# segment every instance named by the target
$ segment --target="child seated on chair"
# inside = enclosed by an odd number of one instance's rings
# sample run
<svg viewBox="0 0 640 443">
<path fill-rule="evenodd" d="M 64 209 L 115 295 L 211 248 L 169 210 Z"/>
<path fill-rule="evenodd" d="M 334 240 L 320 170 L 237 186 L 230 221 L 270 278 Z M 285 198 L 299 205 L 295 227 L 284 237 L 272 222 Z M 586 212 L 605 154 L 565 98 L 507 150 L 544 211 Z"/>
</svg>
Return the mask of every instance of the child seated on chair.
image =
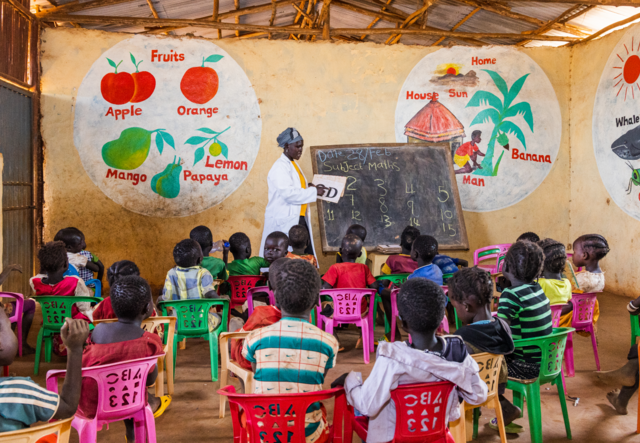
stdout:
<svg viewBox="0 0 640 443">
<path fill-rule="evenodd" d="M 189 239 L 181 240 L 174 248 L 173 253 L 174 260 L 177 266 L 168 271 L 165 281 L 162 295 L 157 299 L 161 301 L 197 299 L 215 299 L 220 298 L 215 290 L 213 286 L 213 278 L 207 269 L 203 268 L 201 264 L 203 257 L 202 251 L 197 241 Z M 221 319 L 219 315 L 215 312 L 215 307 L 212 307 L 208 316 L 209 330 L 213 331 L 220 325 Z"/>
<path fill-rule="evenodd" d="M 74 266 L 77 270 L 80 277 L 86 282 L 94 277 L 94 272 L 98 272 L 97 279 L 102 280 L 104 270 L 104 266 L 100 260 L 90 252 L 85 250 L 86 246 L 85 236 L 78 228 L 70 227 L 58 231 L 53 241 L 62 241 L 65 245 L 69 260 L 69 264 Z"/>
<path fill-rule="evenodd" d="M 354 234 L 359 237 L 363 245 L 361 249 L 361 253 L 356 259 L 355 263 L 360 263 L 366 265 L 367 257 L 367 252 L 364 246 L 364 242 L 366 238 L 367 234 L 367 230 L 364 226 L 357 224 L 352 224 L 347 230 L 346 235 Z M 341 252 L 339 251 L 336 256 L 336 263 L 340 263 L 344 262 L 344 258 Z"/>
<path fill-rule="evenodd" d="M 518 241 L 511 246 L 506 255 L 503 267 L 503 273 L 511 283 L 511 287 L 504 290 L 500 298 L 497 315 L 509 324 L 514 341 L 524 339 L 543 337 L 552 333 L 552 318 L 549 300 L 540 286 L 535 280 L 543 269 L 544 261 L 544 253 L 538 245 L 529 241 Z M 524 380 L 536 379 L 539 375 L 541 358 L 540 348 L 533 346 L 518 348 L 511 354 L 506 356 L 509 378 Z M 513 405 L 502 394 L 499 399 L 503 409 L 509 410 Z M 511 432 L 522 432 L 521 428 Z M 511 428 L 519 426 L 514 424 Z M 509 424 L 505 419 L 505 425 Z"/>
<path fill-rule="evenodd" d="M 544 262 L 542 275 L 537 281 L 542 288 L 551 305 L 556 305 L 560 304 L 564 305 L 562 312 L 564 315 L 573 309 L 571 302 L 572 292 L 571 282 L 566 278 L 563 278 L 562 273 L 566 264 L 566 255 L 565 246 L 561 243 L 552 239 L 547 238 L 538 242 L 544 254 Z"/>
<path fill-rule="evenodd" d="M 102 323 L 97 325 L 90 335 L 82 357 L 82 368 L 104 365 L 158 355 L 164 353 L 162 340 L 155 334 L 144 331 L 141 326 L 142 321 L 149 317 L 153 311 L 153 303 L 150 286 L 144 279 L 138 276 L 130 275 L 117 280 L 110 290 L 113 309 L 117 315 L 118 321 L 114 323 Z M 82 397 L 77 411 L 80 415 L 87 418 L 93 418 L 96 412 L 98 399 L 98 390 L 95 380 L 87 378 L 82 380 Z M 154 417 L 159 417 L 171 401 L 171 396 L 165 396 L 157 399 L 154 395 L 148 395 L 148 401 L 151 408 L 154 412 Z M 134 442 L 134 428 L 132 418 L 125 421 L 127 442 Z M 158 374 L 157 365 L 147 378 L 145 386 L 152 386 L 155 382 Z"/>
<path fill-rule="evenodd" d="M 627 407 L 631 398 L 638 389 L 639 385 L 639 367 L 638 344 L 633 344 L 631 347 L 627 356 L 627 363 L 620 368 L 612 371 L 596 372 L 599 379 L 604 382 L 621 386 L 621 389 L 616 389 L 608 393 L 606 397 L 617 413 L 621 415 L 628 415 Z M 640 315 L 640 296 L 627 304 L 627 309 L 631 315 L 636 316 Z"/>
<path fill-rule="evenodd" d="M 343 238 L 340 250 L 342 255 L 342 262 L 331 265 L 322 278 L 322 289 L 341 288 L 377 288 L 377 284 L 375 279 L 367 266 L 356 261 L 361 254 L 362 248 L 362 241 L 359 236 L 352 234 L 348 234 Z"/>
<path fill-rule="evenodd" d="M 456 331 L 455 335 L 460 336 L 464 341 L 469 354 L 475 354 L 487 352 L 498 355 L 508 355 L 513 353 L 514 345 L 509 326 L 503 319 L 492 317 L 490 308 L 493 294 L 493 285 L 488 273 L 480 268 L 474 267 L 461 270 L 453 275 L 448 283 L 448 295 L 463 326 Z M 520 416 L 521 412 L 519 408 L 508 402 L 502 405 L 504 419 L 509 423 Z M 498 380 L 498 395 L 504 395 L 508 376 L 506 360 L 503 361 Z M 493 420 L 489 426 L 496 425 Z"/>
<path fill-rule="evenodd" d="M 381 269 L 381 273 L 386 275 L 393 274 L 401 274 L 414 272 L 418 266 L 416 262 L 411 257 L 411 253 L 412 245 L 416 238 L 420 236 L 420 232 L 416 227 L 408 226 L 402 231 L 400 239 L 401 253 L 389 256 L 385 263 Z"/>
<path fill-rule="evenodd" d="M 391 391 L 401 385 L 430 382 L 449 381 L 456 385 L 447 401 L 447 422 L 459 419 L 459 397 L 473 405 L 479 405 L 486 401 L 488 389 L 486 384 L 479 376 L 479 367 L 467 351 L 462 338 L 453 336 L 437 336 L 436 332 L 445 314 L 446 298 L 440 286 L 424 278 L 415 278 L 403 284 L 398 296 L 398 308 L 404 330 L 411 335 L 412 341 L 388 343 L 380 342 L 376 355 L 376 361 L 370 374 L 364 383 L 361 373 L 353 371 L 342 375 L 332 383 L 332 387 L 344 385 L 348 402 L 363 415 L 369 417 L 367 443 L 389 442 L 394 439 L 396 420 L 396 409 L 391 399 Z"/>
<path fill-rule="evenodd" d="M 36 353 L 35 349 L 27 344 L 27 337 L 32 324 L 36 309 L 36 304 L 34 300 L 27 298 L 25 298 L 23 302 L 22 325 L 22 356 Z M 4 268 L 0 276 L 0 287 L 5 282 L 13 271 L 17 271 L 22 273 L 22 267 L 17 264 L 13 264 Z M 6 302 L 3 306 L 8 318 L 12 317 L 17 306 L 15 299 L 9 299 L 13 301 Z M 17 327 L 17 323 L 13 326 Z"/>
<path fill-rule="evenodd" d="M 208 227 L 200 225 L 190 231 L 190 238 L 198 242 L 202 250 L 203 258 L 201 266 L 209 271 L 214 279 L 220 280 L 224 282 L 228 279 L 229 273 L 226 268 L 228 260 L 229 247 L 223 247 L 223 258 L 221 259 L 209 256 L 213 247 L 213 238 L 211 230 Z"/>
<path fill-rule="evenodd" d="M 307 261 L 317 268 L 318 268 L 318 264 L 316 258 L 313 254 L 305 254 L 305 251 L 308 246 L 310 241 L 308 232 L 306 228 L 300 225 L 294 225 L 289 231 L 288 235 L 289 241 L 289 245 L 292 249 L 292 251 L 287 253 L 286 257 L 292 259 L 302 259 Z"/>
<path fill-rule="evenodd" d="M 250 240 L 248 236 L 242 232 L 238 232 L 229 237 L 230 251 L 234 258 L 234 260 L 226 266 L 230 276 L 243 275 L 260 275 L 262 268 L 268 268 L 270 263 L 266 258 L 267 241 L 269 241 L 270 250 L 275 248 L 281 240 L 277 240 L 272 232 L 265 242 L 265 258 L 257 256 L 251 257 L 252 250 Z M 286 255 L 287 248 L 284 253 Z"/>
<path fill-rule="evenodd" d="M 335 366 L 338 344 L 333 336 L 310 324 L 308 320 L 312 309 L 317 307 L 321 280 L 315 267 L 304 260 L 289 260 L 283 264 L 276 277 L 276 302 L 281 311 L 282 319 L 274 324 L 254 331 L 248 335 L 243 346 L 242 355 L 251 363 L 254 374 L 255 394 L 285 394 L 321 391 L 327 372 Z M 330 435 L 324 405 L 315 402 L 306 410 L 306 442 L 325 443 Z"/>
<path fill-rule="evenodd" d="M 426 278 L 441 286 L 443 285 L 443 274 L 439 267 L 433 263 L 433 260 L 437 254 L 438 250 L 438 243 L 436 239 L 429 235 L 421 235 L 416 238 L 412 245 L 411 258 L 417 262 L 417 268 L 413 273 L 408 276 L 408 279 L 419 277 Z"/>
<path fill-rule="evenodd" d="M 76 413 L 81 391 L 81 379 L 83 345 L 89 333 L 89 324 L 81 320 L 67 319 L 61 330 L 62 340 L 68 351 L 68 355 L 66 367 L 67 375 L 59 395 L 39 386 L 28 377 L 0 377 L 0 433 L 25 429 L 38 422 L 46 422 L 50 420 L 63 420 L 71 417 Z M 16 337 L 11 329 L 11 325 L 4 311 L 0 308 L 0 366 L 8 366 L 12 364 L 17 354 L 18 346 Z"/>
<path fill-rule="evenodd" d="M 107 280 L 109 284 L 109 287 L 113 287 L 116 281 L 126 276 L 134 275 L 135 276 L 140 276 L 140 270 L 134 262 L 127 260 L 123 260 L 114 263 L 107 271 Z M 107 297 L 97 305 L 93 312 L 93 320 L 110 319 L 115 319 L 117 316 L 114 311 L 112 305 L 111 297 Z M 155 316 L 155 310 L 152 316 Z"/>
<path fill-rule="evenodd" d="M 518 237 L 516 241 L 522 241 L 522 240 L 531 242 L 536 243 L 540 241 L 540 236 L 533 232 L 525 232 Z M 511 284 L 506 277 L 503 275 L 497 277 L 496 282 L 496 292 L 502 292 L 504 288 L 507 288 L 511 286 Z"/>
<path fill-rule="evenodd" d="M 603 236 L 596 234 L 588 234 L 580 237 L 573 242 L 573 255 L 572 260 L 574 266 L 584 268 L 583 270 L 575 272 L 575 280 L 576 284 L 573 288 L 573 292 L 584 293 L 598 293 L 603 291 L 605 286 L 605 275 L 600 266 L 599 262 L 609 253 L 610 249 L 607 241 Z M 566 313 L 563 310 L 563 316 L 560 320 L 560 327 L 570 327 L 572 322 L 573 312 Z M 596 299 L 593 315 L 593 320 L 594 330 L 597 330 L 596 326 L 599 315 L 599 303 Z M 587 332 L 578 331 L 577 334 L 589 336 Z"/>
<path fill-rule="evenodd" d="M 238 332 L 247 332 L 262 328 L 273 324 L 280 320 L 282 316 L 280 309 L 276 306 L 265 305 L 255 306 L 252 314 L 248 318 L 248 319 L 240 329 L 237 329 Z M 251 364 L 242 354 L 244 339 L 238 339 L 232 341 L 230 354 L 232 359 L 236 361 L 241 367 L 248 370 L 252 370 Z M 277 277 L 279 275 L 284 264 L 291 259 L 284 257 L 273 262 L 270 267 L 269 278 L 269 288 L 275 293 L 276 291 Z M 230 321 L 230 331 L 232 327 Z"/>
</svg>

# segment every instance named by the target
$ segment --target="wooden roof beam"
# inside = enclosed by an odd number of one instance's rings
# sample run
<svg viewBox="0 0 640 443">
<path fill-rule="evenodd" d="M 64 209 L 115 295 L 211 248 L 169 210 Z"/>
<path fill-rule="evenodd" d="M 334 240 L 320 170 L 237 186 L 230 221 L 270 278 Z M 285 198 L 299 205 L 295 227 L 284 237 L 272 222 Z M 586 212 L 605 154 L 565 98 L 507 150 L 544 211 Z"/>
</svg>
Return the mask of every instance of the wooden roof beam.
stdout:
<svg viewBox="0 0 640 443">
<path fill-rule="evenodd" d="M 19 14 L 23 15 L 26 19 L 30 21 L 37 20 L 37 16 L 31 13 L 32 12 L 18 1 L 16 0 L 2 0 L 0 1 L 5 2 L 11 5 Z"/>
<path fill-rule="evenodd" d="M 510 9 L 495 2 L 488 2 L 476 0 L 456 0 L 456 1 L 475 7 L 479 7 L 486 11 L 517 20 L 523 21 L 540 27 L 548 23 L 543 20 L 532 17 L 511 11 Z M 573 25 L 557 23 L 551 26 L 555 30 L 582 37 L 588 36 L 590 32 Z"/>
<path fill-rule="evenodd" d="M 623 6 L 640 7 L 640 0 L 588 0 L 582 1 L 582 0 L 578 2 L 586 5 L 605 6 Z M 524 3 L 554 3 L 573 4 L 577 3 L 577 0 L 517 0 Z"/>
<path fill-rule="evenodd" d="M 35 15 L 39 18 L 43 18 L 53 14 L 65 14 L 96 8 L 115 5 L 129 2 L 134 0 L 95 0 L 85 1 L 75 0 L 60 6 L 43 10 Z"/>
<path fill-rule="evenodd" d="M 579 4 L 565 11 L 559 16 L 555 19 L 550 21 L 541 27 L 536 30 L 524 32 L 523 34 L 534 34 L 538 35 L 548 31 L 554 24 L 569 20 L 575 18 L 593 8 L 595 6 L 586 6 Z M 523 46 L 532 41 L 527 39 L 520 42 L 515 45 L 519 46 Z"/>
<path fill-rule="evenodd" d="M 477 7 L 473 10 L 462 19 L 455 25 L 451 28 L 451 31 L 455 31 L 458 28 L 474 15 L 482 8 L 478 7 Z M 441 42 L 445 40 L 445 37 L 440 37 L 436 42 L 431 45 L 432 46 L 438 46 Z"/>
</svg>

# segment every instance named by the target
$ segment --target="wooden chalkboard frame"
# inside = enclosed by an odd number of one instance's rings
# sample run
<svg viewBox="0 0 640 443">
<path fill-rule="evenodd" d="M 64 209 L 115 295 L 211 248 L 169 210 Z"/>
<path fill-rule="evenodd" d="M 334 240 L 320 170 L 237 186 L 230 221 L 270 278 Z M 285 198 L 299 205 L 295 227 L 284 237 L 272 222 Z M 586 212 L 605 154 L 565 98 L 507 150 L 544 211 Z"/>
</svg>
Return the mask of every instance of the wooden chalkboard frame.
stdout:
<svg viewBox="0 0 640 443">
<path fill-rule="evenodd" d="M 446 152 L 446 156 L 455 204 L 459 218 L 461 233 L 461 242 L 457 244 L 439 246 L 440 250 L 469 250 L 469 245 L 464 217 L 452 160 L 449 143 L 431 143 L 427 144 L 419 143 L 385 143 L 375 144 L 371 144 L 351 144 L 335 145 L 311 146 L 310 149 L 311 158 L 314 175 L 318 173 L 318 167 L 316 157 L 317 150 L 332 149 L 373 148 L 397 148 L 405 146 L 413 148 L 420 147 L 441 149 Z M 338 252 L 340 247 L 335 247 L 329 246 L 326 238 L 324 220 L 324 200 L 317 200 L 317 213 L 320 231 L 323 252 Z"/>
</svg>

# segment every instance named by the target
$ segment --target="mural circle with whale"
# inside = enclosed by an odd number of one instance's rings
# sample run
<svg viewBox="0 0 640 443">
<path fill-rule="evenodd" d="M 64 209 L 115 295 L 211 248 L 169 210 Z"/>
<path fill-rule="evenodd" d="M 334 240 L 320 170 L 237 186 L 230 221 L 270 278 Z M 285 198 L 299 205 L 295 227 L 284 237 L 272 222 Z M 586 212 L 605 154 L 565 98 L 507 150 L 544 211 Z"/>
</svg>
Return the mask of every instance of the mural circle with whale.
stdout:
<svg viewBox="0 0 640 443">
<path fill-rule="evenodd" d="M 180 217 L 199 213 L 221 202 L 237 189 L 248 176 L 259 150 L 262 125 L 258 100 L 251 84 L 242 68 L 223 50 L 211 42 L 193 39 L 172 39 L 149 36 L 135 36 L 117 44 L 106 51 L 95 61 L 79 87 L 75 105 L 74 142 L 85 170 L 94 183 L 111 199 L 130 211 L 154 217 Z"/>
<path fill-rule="evenodd" d="M 636 25 L 629 29 L 614 48 L 604 68 L 596 94 L 593 112 L 592 129 L 593 146 L 597 164 L 601 178 L 610 196 L 620 208 L 630 216 L 640 220 L 640 26 Z"/>
<path fill-rule="evenodd" d="M 424 57 L 412 70 L 401 89 L 395 115 L 395 129 L 396 141 L 404 143 L 444 143 L 451 151 L 462 207 L 465 211 L 482 212 L 500 210 L 521 201 L 533 192 L 548 175 L 558 154 L 562 132 L 560 108 L 554 89 L 544 71 L 529 57 L 516 49 L 505 47 L 454 47 L 441 49 Z"/>
</svg>

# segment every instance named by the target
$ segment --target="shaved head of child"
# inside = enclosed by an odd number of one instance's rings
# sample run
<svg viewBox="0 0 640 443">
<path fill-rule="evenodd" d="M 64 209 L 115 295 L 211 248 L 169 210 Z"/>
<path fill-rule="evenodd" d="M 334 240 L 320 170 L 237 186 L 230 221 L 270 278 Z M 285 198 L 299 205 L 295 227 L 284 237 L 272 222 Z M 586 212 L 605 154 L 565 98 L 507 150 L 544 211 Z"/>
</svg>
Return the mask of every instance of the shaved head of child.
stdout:
<svg viewBox="0 0 640 443">
<path fill-rule="evenodd" d="M 362 251 L 362 239 L 355 234 L 346 234 L 342 241 L 341 252 L 344 261 L 354 261 L 361 255 Z"/>
</svg>

